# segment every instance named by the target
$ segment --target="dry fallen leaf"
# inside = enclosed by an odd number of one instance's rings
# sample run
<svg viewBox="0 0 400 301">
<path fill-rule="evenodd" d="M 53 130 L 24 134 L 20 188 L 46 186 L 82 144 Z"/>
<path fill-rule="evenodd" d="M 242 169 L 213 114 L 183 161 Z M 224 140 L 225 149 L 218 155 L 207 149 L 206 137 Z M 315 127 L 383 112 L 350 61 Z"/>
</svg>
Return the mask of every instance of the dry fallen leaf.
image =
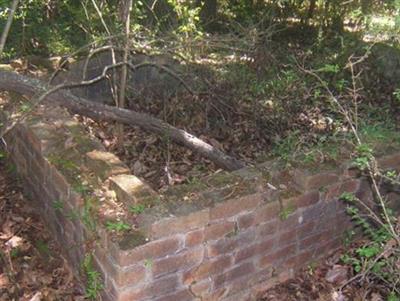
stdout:
<svg viewBox="0 0 400 301">
<path fill-rule="evenodd" d="M 23 238 L 22 238 L 18 236 L 14 236 L 8 240 L 8 241 L 4 244 L 11 249 L 19 247 L 23 244 Z"/>
<path fill-rule="evenodd" d="M 9 279 L 7 275 L 4 273 L 2 274 L 0 274 L 0 289 L 2 289 L 7 287 L 9 283 Z"/>
<path fill-rule="evenodd" d="M 42 294 L 41 292 L 37 292 L 29 301 L 41 301 L 42 299 Z"/>
</svg>

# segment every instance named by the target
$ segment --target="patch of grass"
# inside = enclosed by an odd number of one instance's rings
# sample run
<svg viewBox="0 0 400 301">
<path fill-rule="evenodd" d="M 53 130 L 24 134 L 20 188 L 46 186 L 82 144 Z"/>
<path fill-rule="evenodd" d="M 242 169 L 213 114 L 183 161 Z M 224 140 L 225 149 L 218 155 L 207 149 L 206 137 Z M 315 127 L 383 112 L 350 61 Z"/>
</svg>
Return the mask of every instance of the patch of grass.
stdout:
<svg viewBox="0 0 400 301">
<path fill-rule="evenodd" d="M 85 298 L 86 298 L 90 300 L 98 300 L 101 291 L 103 290 L 104 286 L 102 282 L 101 276 L 99 272 L 95 270 L 95 269 L 93 265 L 93 256 L 90 254 L 86 254 L 84 260 L 82 264 L 82 268 L 86 278 Z"/>
<path fill-rule="evenodd" d="M 15 248 L 13 248 L 10 252 L 10 257 L 12 258 L 16 258 L 20 256 L 21 252 L 21 250 L 17 247 Z"/>
<path fill-rule="evenodd" d="M 61 201 L 63 200 L 57 200 L 55 201 L 54 201 L 52 205 L 54 210 L 57 211 L 62 211 L 62 210 L 64 206 L 63 202 Z"/>
<path fill-rule="evenodd" d="M 145 205 L 141 204 L 135 204 L 137 205 L 133 205 L 129 206 L 129 211 L 134 214 L 140 214 L 146 209 Z"/>
<path fill-rule="evenodd" d="M 144 264 L 145 267 L 150 268 L 153 266 L 153 261 L 150 259 L 145 259 Z"/>
<path fill-rule="evenodd" d="M 88 195 L 92 190 L 90 186 L 84 183 L 80 182 L 74 182 L 73 185 L 73 190 L 78 193 L 84 195 Z"/>
<path fill-rule="evenodd" d="M 97 223 L 95 216 L 95 208 L 97 204 L 97 199 L 96 199 L 92 197 L 86 197 L 85 200 L 82 215 L 82 222 L 87 226 L 89 230 L 94 231 L 95 231 Z"/>
<path fill-rule="evenodd" d="M 286 207 L 287 208 L 282 208 L 282 209 L 279 214 L 280 219 L 283 221 L 283 220 L 287 220 L 289 216 L 293 213 L 294 213 L 295 209 L 295 207 L 291 204 Z"/>
<path fill-rule="evenodd" d="M 62 169 L 70 171 L 75 171 L 79 170 L 79 168 L 76 164 L 76 163 L 71 160 L 66 159 L 62 158 L 57 155 L 50 155 L 48 158 L 49 162 L 54 165 Z"/>
<path fill-rule="evenodd" d="M 107 230 L 112 231 L 120 232 L 127 231 L 131 229 L 131 225 L 128 224 L 122 221 L 107 221 L 105 226 Z"/>
<path fill-rule="evenodd" d="M 35 242 L 35 246 L 37 250 L 38 250 L 41 255 L 48 257 L 51 254 L 50 249 L 47 243 L 41 240 L 39 240 Z"/>
<path fill-rule="evenodd" d="M 365 124 L 360 127 L 360 132 L 362 140 L 367 144 L 376 145 L 380 144 L 381 145 L 396 144 L 396 145 L 400 144 L 400 137 L 394 127 L 390 125 L 386 125 L 382 123 L 377 123 L 375 124 Z"/>
</svg>

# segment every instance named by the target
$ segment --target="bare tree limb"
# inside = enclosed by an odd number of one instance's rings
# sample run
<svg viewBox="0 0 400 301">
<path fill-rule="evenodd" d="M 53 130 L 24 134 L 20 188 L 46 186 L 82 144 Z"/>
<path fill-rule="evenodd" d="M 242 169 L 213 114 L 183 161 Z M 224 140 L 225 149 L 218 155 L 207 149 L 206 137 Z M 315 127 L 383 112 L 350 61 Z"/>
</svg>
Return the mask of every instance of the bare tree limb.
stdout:
<svg viewBox="0 0 400 301">
<path fill-rule="evenodd" d="M 146 114 L 93 102 L 87 100 L 73 95 L 69 92 L 61 89 L 66 88 L 59 86 L 58 90 L 48 93 L 48 87 L 39 80 L 31 78 L 10 72 L 0 71 L 0 90 L 6 90 L 16 92 L 30 97 L 36 94 L 42 94 L 47 92 L 46 102 L 53 103 L 64 107 L 77 114 L 83 115 L 99 121 L 114 121 L 133 126 L 137 126 L 143 129 L 168 138 L 177 143 L 189 148 L 190 149 L 213 162 L 217 165 L 227 170 L 236 170 L 245 167 L 244 163 L 230 156 L 191 134 L 181 129 L 176 128 L 158 119 Z"/>
</svg>

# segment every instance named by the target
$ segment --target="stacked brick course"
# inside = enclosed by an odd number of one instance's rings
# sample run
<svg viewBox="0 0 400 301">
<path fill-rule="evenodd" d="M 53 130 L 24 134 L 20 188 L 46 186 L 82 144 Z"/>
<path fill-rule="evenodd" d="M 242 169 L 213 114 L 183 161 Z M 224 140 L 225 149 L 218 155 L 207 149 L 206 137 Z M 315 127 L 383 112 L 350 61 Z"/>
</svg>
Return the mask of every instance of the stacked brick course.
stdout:
<svg viewBox="0 0 400 301">
<path fill-rule="evenodd" d="M 354 192 L 366 201 L 372 201 L 372 195 L 364 178 L 354 178 L 351 172 L 343 166 L 336 169 L 317 171 L 298 169 L 287 170 L 269 163 L 254 169 L 250 168 L 231 173 L 220 173 L 200 180 L 196 183 L 174 187 L 162 195 L 156 193 L 134 176 L 127 174 L 127 168 L 114 156 L 104 152 L 101 145 L 87 138 L 76 122 L 63 110 L 55 108 L 52 112 L 40 110 L 23 125 L 17 126 L 7 138 L 8 151 L 17 168 L 27 194 L 33 199 L 40 200 L 39 207 L 56 237 L 65 247 L 65 251 L 74 269 L 78 272 L 83 258 L 88 251 L 88 240 L 93 238 L 82 219 L 64 215 L 55 204 L 62 200 L 63 209 L 71 213 L 82 211 L 83 199 L 73 186 L 69 168 L 53 158 L 60 145 L 68 144 L 69 138 L 78 129 L 80 140 L 84 139 L 84 147 L 73 146 L 64 154 L 75 161 L 88 173 L 94 173 L 100 184 L 108 180 L 123 205 L 145 204 L 148 208 L 138 216 L 137 230 L 127 232 L 123 237 L 114 237 L 99 224 L 96 230 L 96 241 L 90 245 L 97 266 L 102 275 L 105 287 L 103 298 L 107 300 L 154 300 L 158 301 L 177 300 L 256 300 L 258 294 L 277 282 L 290 278 L 297 269 L 314 261 L 339 247 L 345 231 L 351 227 L 344 205 L 338 198 L 344 192 Z M 399 168 L 400 155 L 396 154 L 382 160 L 388 167 Z"/>
</svg>

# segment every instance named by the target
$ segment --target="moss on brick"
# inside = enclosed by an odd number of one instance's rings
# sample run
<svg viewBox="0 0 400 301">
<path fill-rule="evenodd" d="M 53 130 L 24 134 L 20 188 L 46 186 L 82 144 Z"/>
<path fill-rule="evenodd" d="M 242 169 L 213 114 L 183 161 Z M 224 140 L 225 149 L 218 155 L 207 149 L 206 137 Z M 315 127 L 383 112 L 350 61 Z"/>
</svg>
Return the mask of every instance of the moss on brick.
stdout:
<svg viewBox="0 0 400 301">
<path fill-rule="evenodd" d="M 132 231 L 132 232 L 125 234 L 122 238 L 118 243 L 120 249 L 123 250 L 127 250 L 132 249 L 141 245 L 147 244 L 148 240 L 142 231 Z"/>
</svg>

